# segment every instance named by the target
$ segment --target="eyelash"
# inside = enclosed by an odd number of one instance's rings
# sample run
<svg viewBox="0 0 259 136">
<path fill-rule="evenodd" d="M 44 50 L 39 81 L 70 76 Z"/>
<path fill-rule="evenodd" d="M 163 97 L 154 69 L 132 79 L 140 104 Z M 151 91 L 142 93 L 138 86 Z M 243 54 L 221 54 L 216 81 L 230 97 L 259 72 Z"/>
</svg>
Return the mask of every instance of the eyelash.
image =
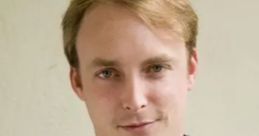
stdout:
<svg viewBox="0 0 259 136">
<path fill-rule="evenodd" d="M 149 66 L 146 72 L 148 72 L 148 73 L 158 73 L 165 69 L 165 66 L 160 64 L 151 65 L 151 66 Z M 157 68 L 158 68 L 158 69 Z M 157 71 L 158 70 L 158 71 Z"/>
<path fill-rule="evenodd" d="M 118 71 L 116 69 L 112 68 L 108 68 L 104 69 L 99 72 L 97 72 L 96 76 L 102 79 L 107 79 L 115 77 L 119 77 Z M 146 70 L 144 70 L 146 73 L 151 74 L 158 74 L 162 72 L 167 69 L 169 69 L 170 71 L 171 67 L 170 65 L 160 64 L 156 64 L 148 66 Z M 102 75 L 104 74 L 108 74 L 103 72 L 109 72 L 110 76 L 106 77 L 108 76 Z M 160 70 L 156 71 L 157 69 L 155 68 L 160 68 L 158 69 Z"/>
<path fill-rule="evenodd" d="M 116 75 L 116 70 L 112 68 L 107 68 L 103 70 L 102 70 L 96 74 L 96 76 L 102 79 L 108 79 L 112 77 L 117 76 L 118 76 L 118 74 Z M 104 75 L 101 75 L 105 73 L 103 72 L 110 72 L 110 76 L 108 77 L 102 76 Z M 106 73 L 106 74 L 107 74 L 108 73 Z"/>
</svg>

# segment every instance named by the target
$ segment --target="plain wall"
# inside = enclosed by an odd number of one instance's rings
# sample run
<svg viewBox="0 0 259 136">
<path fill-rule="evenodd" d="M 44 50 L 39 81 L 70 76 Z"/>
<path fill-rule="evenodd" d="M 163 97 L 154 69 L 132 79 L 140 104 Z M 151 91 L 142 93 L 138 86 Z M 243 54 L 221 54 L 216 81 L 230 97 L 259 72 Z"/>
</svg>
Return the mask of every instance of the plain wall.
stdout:
<svg viewBox="0 0 259 136">
<path fill-rule="evenodd" d="M 60 23 L 69 2 L 68 0 L 0 0 L 0 136 L 93 136 L 93 130 L 84 105 L 73 93 L 69 83 L 68 74 L 69 67 L 63 53 L 62 43 L 61 28 Z M 259 136 L 259 33 L 259 0 L 192 0 L 193 5 L 199 15 L 200 21 L 200 30 L 198 38 L 199 62 L 199 74 L 196 81 L 196 86 L 194 90 L 189 93 L 188 110 L 186 117 L 186 132 L 192 136 Z"/>
</svg>

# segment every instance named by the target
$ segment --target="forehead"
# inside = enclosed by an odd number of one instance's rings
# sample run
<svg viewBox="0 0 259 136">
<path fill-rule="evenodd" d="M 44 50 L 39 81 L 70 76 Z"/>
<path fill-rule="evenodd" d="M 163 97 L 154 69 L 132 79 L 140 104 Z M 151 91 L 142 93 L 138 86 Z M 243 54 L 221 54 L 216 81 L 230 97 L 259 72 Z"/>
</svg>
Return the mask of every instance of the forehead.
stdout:
<svg viewBox="0 0 259 136">
<path fill-rule="evenodd" d="M 78 33 L 79 33 L 79 38 L 80 34 L 85 34 L 84 36 L 88 34 L 91 36 L 94 31 L 96 38 L 97 34 L 100 34 L 115 33 L 116 31 L 119 32 L 119 30 L 126 32 L 127 29 L 136 28 L 138 27 L 140 29 L 133 29 L 136 30 L 134 31 L 139 30 L 143 32 L 152 31 L 153 34 L 157 34 L 160 38 L 174 39 L 179 38 L 177 39 L 183 40 L 181 36 L 177 35 L 171 30 L 164 28 L 155 28 L 151 26 L 146 24 L 140 17 L 126 8 L 118 5 L 112 4 L 101 4 L 99 5 L 95 4 L 86 12 L 81 22 L 81 26 Z M 77 40 L 79 39 L 78 37 Z"/>
<path fill-rule="evenodd" d="M 124 8 L 113 5 L 99 5 L 94 7 L 90 12 L 86 13 L 82 21 L 80 30 L 79 31 L 77 39 L 77 48 L 79 55 L 79 60 L 80 62 L 80 57 L 90 61 L 95 59 L 96 57 L 101 58 L 106 58 L 114 60 L 117 59 L 122 59 L 132 58 L 132 56 L 137 56 L 142 55 L 143 59 L 145 55 L 155 55 L 159 54 L 166 53 L 170 54 L 170 48 L 174 51 L 184 48 L 184 42 L 178 36 L 171 33 L 169 34 L 166 30 L 158 29 L 154 30 L 149 27 L 136 15 L 128 10 Z"/>
</svg>

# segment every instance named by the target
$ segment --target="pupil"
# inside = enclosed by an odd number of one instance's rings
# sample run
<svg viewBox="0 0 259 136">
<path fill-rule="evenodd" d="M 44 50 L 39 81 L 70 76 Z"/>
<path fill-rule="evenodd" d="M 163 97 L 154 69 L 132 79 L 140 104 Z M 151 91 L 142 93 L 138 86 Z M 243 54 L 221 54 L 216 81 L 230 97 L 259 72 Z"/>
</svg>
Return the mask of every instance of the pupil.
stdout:
<svg viewBox="0 0 259 136">
<path fill-rule="evenodd" d="M 109 71 L 104 71 L 104 73 L 103 73 L 105 77 L 109 77 L 111 74 L 111 72 Z"/>
<path fill-rule="evenodd" d="M 155 66 L 154 67 L 154 71 L 157 72 L 161 71 L 161 66 L 157 66 L 159 65 Z"/>
</svg>

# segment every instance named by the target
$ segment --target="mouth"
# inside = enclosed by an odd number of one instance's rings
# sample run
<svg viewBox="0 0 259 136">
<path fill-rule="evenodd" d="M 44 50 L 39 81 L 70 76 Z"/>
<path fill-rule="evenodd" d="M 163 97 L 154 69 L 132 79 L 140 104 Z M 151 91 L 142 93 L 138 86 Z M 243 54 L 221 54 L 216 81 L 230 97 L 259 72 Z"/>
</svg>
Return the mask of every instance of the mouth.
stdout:
<svg viewBox="0 0 259 136">
<path fill-rule="evenodd" d="M 119 125 L 118 128 L 120 128 L 128 132 L 133 133 L 146 133 L 150 131 L 152 126 L 154 126 L 154 124 L 159 120 L 156 120 L 152 121 L 147 121 L 134 123 L 130 123 L 125 125 Z"/>
</svg>

